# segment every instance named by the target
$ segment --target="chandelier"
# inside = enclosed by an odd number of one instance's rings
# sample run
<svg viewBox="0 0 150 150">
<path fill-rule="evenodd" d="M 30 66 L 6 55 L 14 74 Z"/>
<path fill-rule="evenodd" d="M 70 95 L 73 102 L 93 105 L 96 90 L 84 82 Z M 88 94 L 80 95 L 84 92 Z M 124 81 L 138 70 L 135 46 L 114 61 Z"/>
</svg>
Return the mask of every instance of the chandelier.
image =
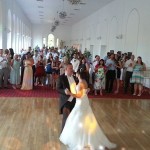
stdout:
<svg viewBox="0 0 150 150">
<path fill-rule="evenodd" d="M 80 3 L 82 1 L 80 0 L 68 0 L 72 5 L 76 5 Z"/>
<path fill-rule="evenodd" d="M 54 26 L 53 24 L 52 29 L 54 29 L 55 31 L 56 27 L 55 24 Z"/>
<path fill-rule="evenodd" d="M 54 31 L 56 28 L 56 26 L 54 25 L 52 25 L 51 32 L 55 32 Z"/>
<path fill-rule="evenodd" d="M 51 32 L 54 32 L 53 28 L 52 30 L 51 28 Z"/>
<path fill-rule="evenodd" d="M 68 14 L 64 11 L 60 11 L 62 12 L 59 12 L 59 16 L 61 19 L 65 19 L 67 15 Z"/>
<path fill-rule="evenodd" d="M 54 25 L 57 26 L 58 26 L 60 22 L 58 21 L 60 20 L 55 20 Z"/>
<path fill-rule="evenodd" d="M 66 11 L 64 11 L 64 0 L 62 0 L 63 2 L 63 7 L 62 11 L 59 12 L 59 16 L 61 19 L 65 19 L 67 15 Z"/>
<path fill-rule="evenodd" d="M 57 15 L 56 20 L 54 17 L 54 25 L 57 26 L 61 23 L 60 22 L 58 18 L 59 18 L 58 13 L 58 12 L 57 10 Z"/>
</svg>

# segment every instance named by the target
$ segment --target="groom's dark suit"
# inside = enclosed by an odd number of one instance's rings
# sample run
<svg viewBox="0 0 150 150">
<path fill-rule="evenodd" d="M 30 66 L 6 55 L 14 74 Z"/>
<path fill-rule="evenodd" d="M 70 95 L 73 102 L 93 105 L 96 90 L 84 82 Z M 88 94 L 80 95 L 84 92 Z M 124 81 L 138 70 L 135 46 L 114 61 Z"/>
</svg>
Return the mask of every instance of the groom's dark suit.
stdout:
<svg viewBox="0 0 150 150">
<path fill-rule="evenodd" d="M 70 90 L 70 87 L 68 79 L 66 75 L 64 74 L 62 75 L 58 78 L 57 85 L 57 91 L 58 91 L 60 95 L 59 102 L 59 113 L 62 114 L 63 114 L 62 128 L 62 130 L 64 126 L 67 118 L 69 114 L 68 113 L 69 111 L 70 113 L 73 108 L 75 104 L 76 100 L 74 97 L 73 99 L 70 103 L 68 100 L 70 96 L 71 95 L 66 95 L 65 90 L 66 88 Z M 67 112 L 65 111 L 63 110 L 67 110 Z"/>
</svg>

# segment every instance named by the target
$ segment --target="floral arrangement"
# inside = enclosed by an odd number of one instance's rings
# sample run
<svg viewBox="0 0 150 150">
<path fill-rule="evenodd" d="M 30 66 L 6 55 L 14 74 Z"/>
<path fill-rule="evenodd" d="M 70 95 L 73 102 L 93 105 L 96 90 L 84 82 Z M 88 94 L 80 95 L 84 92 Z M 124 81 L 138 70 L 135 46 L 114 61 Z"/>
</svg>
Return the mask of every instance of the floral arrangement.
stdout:
<svg viewBox="0 0 150 150">
<path fill-rule="evenodd" d="M 90 51 L 88 51 L 85 47 L 85 50 L 83 54 L 84 56 L 85 57 L 89 60 L 93 59 L 92 58 L 92 53 L 91 55 Z"/>
<path fill-rule="evenodd" d="M 67 49 L 64 55 L 65 56 L 66 56 L 69 61 L 72 59 L 73 54 L 79 54 L 81 56 L 82 55 L 89 61 L 93 58 L 90 56 L 92 56 L 90 52 L 90 50 L 89 52 L 86 48 L 83 54 L 81 54 L 81 52 L 77 49 L 72 47 L 69 49 Z"/>
<path fill-rule="evenodd" d="M 78 50 L 72 47 L 71 48 L 66 50 L 65 55 L 69 61 L 70 59 L 71 61 L 73 54 L 78 53 Z"/>
</svg>

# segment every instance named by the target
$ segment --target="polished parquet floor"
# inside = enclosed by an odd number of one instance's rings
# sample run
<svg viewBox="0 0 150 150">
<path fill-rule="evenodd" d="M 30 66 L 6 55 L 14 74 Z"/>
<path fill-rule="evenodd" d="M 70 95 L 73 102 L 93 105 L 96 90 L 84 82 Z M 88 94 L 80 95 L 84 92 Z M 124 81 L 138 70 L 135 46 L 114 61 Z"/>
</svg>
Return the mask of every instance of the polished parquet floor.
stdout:
<svg viewBox="0 0 150 150">
<path fill-rule="evenodd" d="M 59 138 L 61 123 L 61 117 L 58 113 L 58 99 L 44 98 L 10 98 L 1 98 L 0 101 L 0 150 L 66 150 L 65 146 L 59 142 Z M 91 101 L 92 107 L 99 124 L 107 136 L 110 140 L 118 145 L 117 150 L 150 150 L 150 100 L 137 100 L 107 99 L 92 99 Z"/>
</svg>

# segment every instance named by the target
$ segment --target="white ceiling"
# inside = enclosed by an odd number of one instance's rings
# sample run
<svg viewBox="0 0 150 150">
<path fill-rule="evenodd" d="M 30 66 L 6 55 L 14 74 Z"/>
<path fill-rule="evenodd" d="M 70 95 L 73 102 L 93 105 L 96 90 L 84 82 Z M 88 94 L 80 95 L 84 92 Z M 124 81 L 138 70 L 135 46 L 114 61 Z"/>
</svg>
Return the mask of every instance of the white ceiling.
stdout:
<svg viewBox="0 0 150 150">
<path fill-rule="evenodd" d="M 71 25 L 77 22 L 96 11 L 97 10 L 103 7 L 109 3 L 113 1 L 114 0 L 81 0 L 82 4 L 76 5 L 75 6 L 70 4 L 68 1 L 68 0 L 33 0 L 16 0 L 19 4 L 27 16 L 33 24 L 51 24 L 54 22 L 54 18 L 60 20 L 60 25 Z M 67 12 L 67 16 L 66 19 L 59 19 L 58 12 L 62 11 L 63 10 Z M 39 8 L 39 6 L 41 6 L 44 8 Z M 79 10 L 74 10 L 77 9 Z"/>
</svg>

